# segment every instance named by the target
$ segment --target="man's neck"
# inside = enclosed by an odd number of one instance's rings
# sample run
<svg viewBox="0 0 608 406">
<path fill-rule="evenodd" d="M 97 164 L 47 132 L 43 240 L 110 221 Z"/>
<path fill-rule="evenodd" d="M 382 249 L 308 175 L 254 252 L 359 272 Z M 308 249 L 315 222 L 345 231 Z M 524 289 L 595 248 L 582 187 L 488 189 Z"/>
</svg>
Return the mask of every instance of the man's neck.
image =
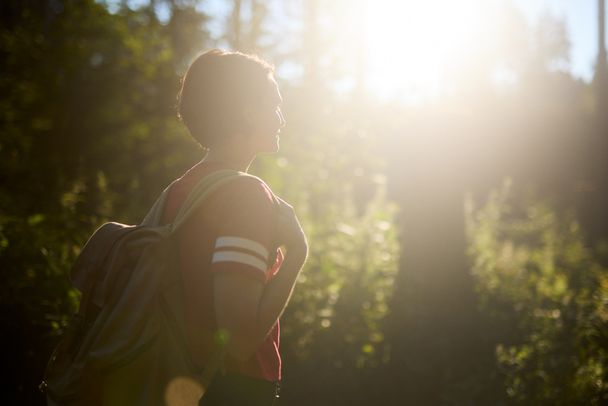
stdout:
<svg viewBox="0 0 608 406">
<path fill-rule="evenodd" d="M 248 154 L 243 154 L 233 149 L 228 149 L 224 150 L 220 149 L 214 149 L 208 151 L 202 161 L 208 163 L 216 163 L 221 164 L 226 168 L 243 172 L 247 172 L 255 157 Z"/>
</svg>

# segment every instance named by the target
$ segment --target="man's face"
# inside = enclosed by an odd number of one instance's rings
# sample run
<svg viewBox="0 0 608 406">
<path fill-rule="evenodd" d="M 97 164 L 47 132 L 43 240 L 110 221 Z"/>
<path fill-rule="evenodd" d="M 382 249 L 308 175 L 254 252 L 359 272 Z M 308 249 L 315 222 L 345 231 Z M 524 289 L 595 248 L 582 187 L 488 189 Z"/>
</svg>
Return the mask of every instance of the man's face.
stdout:
<svg viewBox="0 0 608 406">
<path fill-rule="evenodd" d="M 251 146 L 256 153 L 273 153 L 278 151 L 279 147 L 279 137 L 280 129 L 286 124 L 280 108 L 282 102 L 282 98 L 277 85 L 274 79 L 270 79 L 269 92 L 265 92 L 259 100 L 258 104 L 250 110 L 251 138 Z"/>
</svg>

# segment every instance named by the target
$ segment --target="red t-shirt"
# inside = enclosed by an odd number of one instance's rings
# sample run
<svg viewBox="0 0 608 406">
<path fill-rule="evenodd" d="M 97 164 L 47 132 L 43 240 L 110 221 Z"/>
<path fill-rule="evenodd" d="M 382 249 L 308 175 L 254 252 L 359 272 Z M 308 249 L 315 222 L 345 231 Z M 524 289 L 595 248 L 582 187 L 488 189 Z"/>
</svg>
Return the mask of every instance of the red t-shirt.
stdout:
<svg viewBox="0 0 608 406">
<path fill-rule="evenodd" d="M 189 349 L 197 366 L 203 367 L 213 351 L 213 336 L 217 329 L 213 297 L 213 274 L 231 272 L 256 279 L 265 284 L 275 276 L 283 257 L 272 253 L 276 249 L 273 232 L 275 217 L 274 203 L 270 189 L 263 183 L 250 178 L 242 178 L 228 183 L 208 197 L 179 230 L 179 258 L 184 290 L 186 333 Z M 227 355 L 224 364 L 228 371 L 276 382 L 281 379 L 281 360 L 279 352 L 279 324 L 278 322 L 250 359 L 242 363 Z M 174 182 L 170 188 L 163 215 L 163 224 L 173 220 L 191 190 L 201 178 L 224 167 L 213 163 L 199 163 Z"/>
</svg>

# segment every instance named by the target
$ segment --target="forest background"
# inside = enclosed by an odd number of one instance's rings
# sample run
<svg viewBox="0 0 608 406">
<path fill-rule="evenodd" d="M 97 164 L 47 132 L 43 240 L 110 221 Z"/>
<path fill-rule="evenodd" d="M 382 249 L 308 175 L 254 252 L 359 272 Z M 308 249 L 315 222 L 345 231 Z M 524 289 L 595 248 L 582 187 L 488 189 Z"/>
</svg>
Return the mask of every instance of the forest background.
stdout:
<svg viewBox="0 0 608 406">
<path fill-rule="evenodd" d="M 288 124 L 282 133 L 281 153 L 259 159 L 252 169 L 296 207 L 311 244 L 310 256 L 282 324 L 284 368 L 282 405 L 504 405 L 508 404 L 597 405 L 608 403 L 608 171 L 605 157 L 608 144 L 608 72 L 602 39 L 593 81 L 578 80 L 561 68 L 567 62 L 569 42 L 563 20 L 549 14 L 531 26 L 508 0 L 471 1 L 486 12 L 476 33 L 476 49 L 443 71 L 449 85 L 420 100 L 378 96 L 365 82 L 369 60 L 361 35 L 366 0 L 226 1 L 227 16 L 214 15 L 203 0 L 100 1 L 5 0 L 0 3 L 0 246 L 2 345 L 5 355 L 0 404 L 43 405 L 43 396 L 36 390 L 50 352 L 79 301 L 67 278 L 71 264 L 91 232 L 106 220 L 137 224 L 162 189 L 203 156 L 176 117 L 174 106 L 181 76 L 189 60 L 199 52 L 219 45 L 261 55 L 276 65 Z M 386 65 L 393 63 L 401 50 L 394 49 L 384 55 Z"/>
</svg>

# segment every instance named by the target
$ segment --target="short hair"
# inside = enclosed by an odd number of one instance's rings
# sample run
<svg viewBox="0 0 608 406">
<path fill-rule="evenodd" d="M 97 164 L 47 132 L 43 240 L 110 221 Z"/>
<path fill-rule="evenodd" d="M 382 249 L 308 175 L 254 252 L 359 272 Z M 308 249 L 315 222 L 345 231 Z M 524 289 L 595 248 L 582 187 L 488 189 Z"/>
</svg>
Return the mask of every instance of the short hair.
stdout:
<svg viewBox="0 0 608 406">
<path fill-rule="evenodd" d="M 178 117 L 184 122 L 193 138 L 204 148 L 212 148 L 220 144 L 224 139 L 237 132 L 245 130 L 244 125 L 240 112 L 243 108 L 254 106 L 263 94 L 272 90 L 271 86 L 274 72 L 273 66 L 259 57 L 239 52 L 230 52 L 217 49 L 213 49 L 197 56 L 189 66 L 182 80 L 181 88 L 178 97 Z"/>
</svg>

